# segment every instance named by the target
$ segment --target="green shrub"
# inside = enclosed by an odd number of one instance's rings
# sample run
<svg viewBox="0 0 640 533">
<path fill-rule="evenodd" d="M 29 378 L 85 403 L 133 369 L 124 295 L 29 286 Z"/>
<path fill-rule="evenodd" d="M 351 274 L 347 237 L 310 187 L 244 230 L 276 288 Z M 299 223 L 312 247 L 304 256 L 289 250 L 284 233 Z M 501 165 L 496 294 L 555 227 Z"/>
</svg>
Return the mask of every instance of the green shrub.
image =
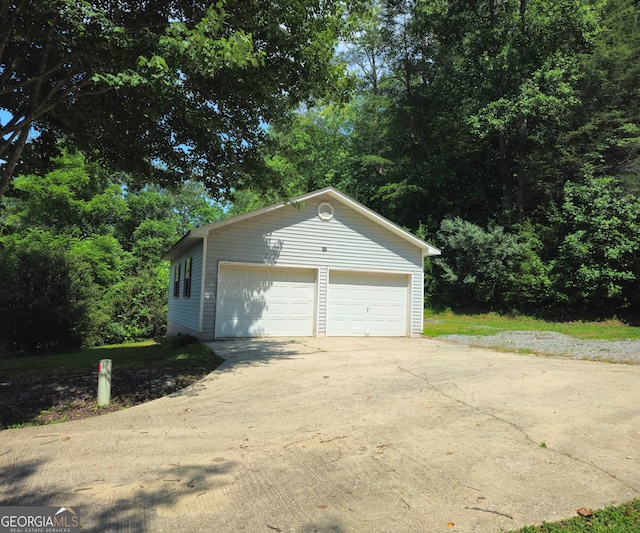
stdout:
<svg viewBox="0 0 640 533">
<path fill-rule="evenodd" d="M 513 275 L 510 286 L 505 292 L 505 306 L 509 306 L 513 310 L 530 315 L 539 317 L 548 315 L 547 310 L 557 299 L 551 276 L 552 264 L 542 258 L 543 246 L 534 229 L 529 224 L 525 224 L 519 228 L 518 237 L 523 246 L 523 252 L 518 269 Z"/>
<path fill-rule="evenodd" d="M 440 308 L 449 307 L 456 310 L 505 310 L 514 305 L 521 303 L 521 294 L 524 288 L 535 292 L 535 277 L 542 268 L 531 240 L 524 239 L 521 235 L 507 231 L 501 226 L 491 224 L 487 230 L 458 218 L 444 220 L 437 235 L 439 243 L 444 251 L 442 256 L 432 261 L 436 278 L 432 301 Z"/>
<path fill-rule="evenodd" d="M 155 339 L 163 338 L 166 334 L 168 269 L 166 265 L 155 266 L 149 265 L 142 268 L 135 274 L 131 274 L 122 281 L 112 286 L 104 296 L 103 308 L 110 316 L 110 321 L 104 332 L 105 341 L 112 343 L 130 342 L 138 340 Z"/>
<path fill-rule="evenodd" d="M 557 213 L 553 218 L 556 251 L 552 274 L 558 297 L 559 314 L 568 319 L 567 310 L 576 318 L 609 318 L 614 316 L 637 315 L 640 311 L 638 280 L 640 276 L 640 198 L 624 192 L 615 178 L 608 177 L 596 178 L 588 174 L 583 183 L 566 182 L 564 193 L 564 200 Z"/>
<path fill-rule="evenodd" d="M 200 341 L 196 337 L 190 334 L 179 333 L 174 337 L 172 338 L 171 343 L 171 347 L 174 349 L 179 349 L 191 344 L 197 343 Z"/>
<path fill-rule="evenodd" d="M 51 351 L 94 344 L 97 340 L 102 316 L 96 305 L 100 298 L 100 290 L 93 280 L 90 265 L 71 253 L 66 239 L 56 239 L 47 233 L 33 230 L 25 239 L 5 238 L 0 246 L 0 338 L 13 350 L 36 350 Z"/>
</svg>

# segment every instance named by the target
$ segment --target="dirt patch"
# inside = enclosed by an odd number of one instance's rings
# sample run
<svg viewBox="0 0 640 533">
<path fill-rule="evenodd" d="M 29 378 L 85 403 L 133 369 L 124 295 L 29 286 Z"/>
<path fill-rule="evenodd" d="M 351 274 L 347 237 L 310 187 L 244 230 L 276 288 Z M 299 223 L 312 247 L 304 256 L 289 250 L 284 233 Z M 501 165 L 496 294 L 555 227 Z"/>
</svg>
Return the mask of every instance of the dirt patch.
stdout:
<svg viewBox="0 0 640 533">
<path fill-rule="evenodd" d="M 187 369 L 182 365 L 167 365 L 150 369 L 121 369 L 114 371 L 110 406 L 98 407 L 96 402 L 98 377 L 97 373 L 56 376 L 37 376 L 21 378 L 0 382 L 0 430 L 17 425 L 41 425 L 96 416 L 119 410 L 153 400 L 180 390 L 198 381 L 219 366 L 224 360 L 214 357 L 210 365 Z"/>
</svg>

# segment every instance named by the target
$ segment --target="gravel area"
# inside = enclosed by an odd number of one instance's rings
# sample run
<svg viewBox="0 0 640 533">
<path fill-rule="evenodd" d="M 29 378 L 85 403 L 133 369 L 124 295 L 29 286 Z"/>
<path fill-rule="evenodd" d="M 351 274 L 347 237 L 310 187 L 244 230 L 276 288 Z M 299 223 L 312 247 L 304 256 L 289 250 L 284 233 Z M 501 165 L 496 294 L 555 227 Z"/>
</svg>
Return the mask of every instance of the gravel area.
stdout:
<svg viewBox="0 0 640 533">
<path fill-rule="evenodd" d="M 450 335 L 438 337 L 445 340 L 468 345 L 488 347 L 512 351 L 529 350 L 533 353 L 578 359 L 601 360 L 626 363 L 640 364 L 640 340 L 607 341 L 603 340 L 579 340 L 567 335 L 555 332 L 533 331 L 510 331 L 488 336 Z"/>
</svg>

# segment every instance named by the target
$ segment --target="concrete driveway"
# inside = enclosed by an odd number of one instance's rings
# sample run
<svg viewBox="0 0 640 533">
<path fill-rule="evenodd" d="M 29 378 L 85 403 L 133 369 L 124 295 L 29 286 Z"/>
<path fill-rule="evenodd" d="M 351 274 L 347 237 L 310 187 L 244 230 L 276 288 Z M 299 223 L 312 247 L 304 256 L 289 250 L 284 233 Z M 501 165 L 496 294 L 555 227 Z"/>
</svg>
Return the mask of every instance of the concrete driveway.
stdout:
<svg viewBox="0 0 640 533">
<path fill-rule="evenodd" d="M 494 532 L 572 516 L 579 507 L 599 507 L 640 497 L 640 367 L 500 353 L 425 339 L 315 339 L 220 341 L 210 345 L 227 362 L 203 381 L 175 395 L 114 414 L 68 423 L 0 432 L 0 505 L 54 505 L 78 508 L 85 531 L 152 532 Z"/>
</svg>

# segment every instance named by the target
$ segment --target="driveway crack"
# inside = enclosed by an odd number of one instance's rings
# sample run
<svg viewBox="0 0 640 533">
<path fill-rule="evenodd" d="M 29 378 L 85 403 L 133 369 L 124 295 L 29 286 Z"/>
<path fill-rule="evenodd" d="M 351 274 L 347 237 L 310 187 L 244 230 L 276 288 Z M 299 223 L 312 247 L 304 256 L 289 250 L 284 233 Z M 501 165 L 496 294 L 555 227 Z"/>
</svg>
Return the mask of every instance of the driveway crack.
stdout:
<svg viewBox="0 0 640 533">
<path fill-rule="evenodd" d="M 418 374 L 399 365 L 396 365 L 397 369 L 402 372 L 407 373 L 425 382 L 431 389 L 436 391 L 445 397 L 467 408 L 503 423 L 511 427 L 518 432 L 528 441 L 537 447 L 541 444 L 536 442 L 524 429 L 508 419 L 503 418 L 491 412 L 484 410 L 478 406 L 472 405 L 446 392 L 435 384 L 422 374 Z M 613 473 L 597 465 L 563 451 L 545 445 L 546 449 L 556 454 L 590 467 L 600 472 L 637 493 L 640 493 L 640 489 L 619 478 Z M 455 383 L 450 380 L 444 383 Z"/>
</svg>

